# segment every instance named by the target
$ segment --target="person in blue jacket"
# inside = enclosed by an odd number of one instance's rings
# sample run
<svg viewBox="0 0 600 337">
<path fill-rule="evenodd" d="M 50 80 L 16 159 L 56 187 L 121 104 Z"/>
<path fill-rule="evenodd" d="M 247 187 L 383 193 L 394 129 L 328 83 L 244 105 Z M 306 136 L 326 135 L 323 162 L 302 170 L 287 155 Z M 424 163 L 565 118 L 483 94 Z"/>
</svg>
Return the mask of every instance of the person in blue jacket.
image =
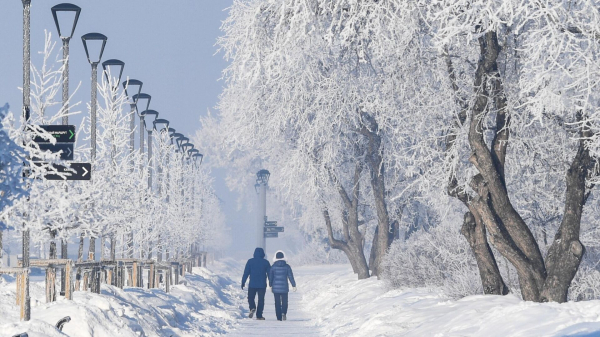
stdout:
<svg viewBox="0 0 600 337">
<path fill-rule="evenodd" d="M 249 317 L 251 319 L 256 311 L 257 316 L 257 320 L 264 320 L 266 319 L 262 316 L 264 307 L 264 301 L 267 285 L 267 279 L 271 267 L 268 260 L 264 259 L 265 255 L 264 250 L 260 247 L 255 249 L 254 253 L 254 257 L 248 260 L 245 266 L 244 273 L 242 279 L 241 288 L 244 289 L 248 276 L 250 279 L 248 290 L 248 300 L 250 312 Z M 258 309 L 255 303 L 255 298 L 258 293 Z"/>
<path fill-rule="evenodd" d="M 279 321 L 286 320 L 288 305 L 288 296 L 289 290 L 288 279 L 291 284 L 295 293 L 296 289 L 296 282 L 295 282 L 291 266 L 286 263 L 285 256 L 283 251 L 276 251 L 274 262 L 269 273 L 269 280 L 275 300 L 275 305 L 277 320 Z"/>
</svg>

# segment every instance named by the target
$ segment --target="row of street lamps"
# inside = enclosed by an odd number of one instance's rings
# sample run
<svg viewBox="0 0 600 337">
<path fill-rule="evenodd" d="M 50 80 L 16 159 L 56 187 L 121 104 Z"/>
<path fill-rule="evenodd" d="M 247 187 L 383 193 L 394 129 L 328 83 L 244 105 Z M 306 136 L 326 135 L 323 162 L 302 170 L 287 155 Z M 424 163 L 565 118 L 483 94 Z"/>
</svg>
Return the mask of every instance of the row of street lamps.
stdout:
<svg viewBox="0 0 600 337">
<path fill-rule="evenodd" d="M 152 130 L 159 130 L 167 132 L 171 139 L 171 144 L 177 144 L 176 152 L 181 153 L 182 160 L 187 159 L 193 161 L 195 167 L 201 166 L 203 155 L 190 143 L 188 138 L 169 127 L 170 123 L 167 119 L 159 119 L 157 111 L 149 109 L 151 96 L 141 92 L 143 82 L 133 79 L 129 79 L 123 83 L 126 96 L 131 100 L 130 141 L 130 153 L 134 153 L 134 138 L 135 124 L 134 113 L 140 117 L 140 153 L 143 154 L 144 148 L 144 135 L 142 127 L 148 132 L 148 161 L 149 167 L 148 188 L 152 189 L 152 170 L 150 169 L 152 157 Z M 63 45 L 62 102 L 62 125 L 68 125 L 69 101 L 69 45 L 75 31 L 81 11 L 81 7 L 68 3 L 63 3 L 52 7 L 51 10 L 58 33 Z M 97 69 L 100 62 L 108 39 L 105 35 L 98 33 L 88 33 L 81 37 L 88 61 L 92 67 L 90 112 L 91 126 L 91 158 L 94 163 L 96 155 L 97 88 Z M 25 124 L 29 123 L 31 106 L 30 95 L 31 82 L 30 75 L 31 62 L 30 51 L 30 28 L 31 0 L 21 0 L 23 7 L 23 108 L 22 112 Z M 119 60 L 111 59 L 102 63 L 103 70 L 110 84 L 110 74 L 118 74 L 118 78 L 116 83 L 120 83 L 125 63 Z M 22 317 L 26 321 L 30 319 L 29 274 L 25 276 L 23 299 L 24 303 Z M 23 229 L 23 251 L 22 268 L 29 268 L 29 229 Z M 92 44 L 100 47 L 97 54 L 91 53 Z M 145 100 L 145 109 L 138 109 L 141 100 Z M 129 95 L 133 88 L 137 88 L 135 95 Z M 63 253 L 67 254 L 64 246 Z M 112 71 L 112 67 L 119 70 Z M 157 125 L 164 127 L 157 129 Z"/>
<path fill-rule="evenodd" d="M 138 115 L 140 122 L 140 142 L 139 149 L 143 154 L 144 144 L 144 136 L 142 126 L 148 133 L 147 155 L 149 164 L 152 159 L 152 138 L 154 130 L 166 130 L 171 138 L 175 137 L 178 150 L 185 154 L 197 164 L 201 164 L 203 156 L 189 141 L 187 137 L 175 132 L 175 129 L 169 127 L 170 123 L 167 119 L 158 119 L 159 113 L 150 109 L 151 95 L 142 92 L 143 82 L 135 79 L 128 79 L 122 83 L 126 95 L 131 101 L 131 111 L 130 130 L 131 134 L 130 145 L 130 152 L 134 152 L 134 135 L 135 127 L 134 112 Z M 64 115 L 62 124 L 68 124 L 69 76 L 69 43 L 75 31 L 81 11 L 81 7 L 68 3 L 63 3 L 52 7 L 51 9 L 55 24 L 60 38 L 63 42 L 63 111 Z M 108 38 L 104 35 L 99 33 L 88 33 L 81 37 L 88 61 L 92 67 L 91 82 L 91 102 L 90 106 L 91 132 L 91 155 L 93 161 L 96 156 L 96 132 L 97 110 L 97 68 L 101 61 Z M 118 74 L 116 83 L 120 83 L 125 64 L 122 60 L 110 59 L 102 63 L 103 71 L 109 83 L 111 74 Z M 96 44 L 99 52 L 95 55 L 90 53 L 91 44 Z M 152 176 L 151 171 L 148 177 L 148 188 L 152 187 Z M 71 14 L 71 21 L 66 21 L 67 14 Z M 143 109 L 137 108 L 142 103 L 146 103 L 141 105 Z M 157 128 L 157 126 L 163 125 L 163 128 Z"/>
</svg>

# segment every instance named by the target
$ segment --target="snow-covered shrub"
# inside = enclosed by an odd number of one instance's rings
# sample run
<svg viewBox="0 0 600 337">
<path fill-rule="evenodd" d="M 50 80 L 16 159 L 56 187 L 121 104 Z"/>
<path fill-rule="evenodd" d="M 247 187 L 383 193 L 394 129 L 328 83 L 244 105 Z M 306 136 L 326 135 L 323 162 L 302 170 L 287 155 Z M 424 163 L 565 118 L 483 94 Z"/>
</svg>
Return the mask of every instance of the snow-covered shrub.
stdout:
<svg viewBox="0 0 600 337">
<path fill-rule="evenodd" d="M 11 204 L 17 198 L 24 193 L 21 175 L 22 161 L 24 157 L 24 152 L 11 138 L 4 127 L 2 123 L 12 121 L 12 116 L 6 119 L 9 107 L 6 103 L 4 107 L 0 107 L 0 214 L 3 208 Z"/>
<path fill-rule="evenodd" d="M 414 232 L 407 241 L 397 240 L 392 244 L 383 262 L 383 278 L 391 288 L 412 287 L 441 288 L 446 295 L 451 298 L 458 298 L 474 294 L 482 294 L 482 289 L 476 262 L 466 240 L 461 236 L 459 227 L 448 222 L 445 222 L 426 231 L 422 229 Z"/>
</svg>

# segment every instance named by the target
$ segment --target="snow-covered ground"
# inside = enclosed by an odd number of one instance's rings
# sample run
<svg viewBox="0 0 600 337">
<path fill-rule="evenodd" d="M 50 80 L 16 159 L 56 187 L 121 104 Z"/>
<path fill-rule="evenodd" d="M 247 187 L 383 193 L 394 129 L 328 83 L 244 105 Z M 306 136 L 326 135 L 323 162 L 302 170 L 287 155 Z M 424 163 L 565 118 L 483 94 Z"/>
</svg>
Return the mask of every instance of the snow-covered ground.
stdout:
<svg viewBox="0 0 600 337">
<path fill-rule="evenodd" d="M 160 290 L 146 290 L 134 288 L 121 289 L 103 285 L 101 295 L 84 292 L 75 292 L 74 301 L 61 300 L 50 304 L 44 303 L 44 290 L 42 277 L 34 277 L 32 284 L 32 322 L 18 322 L 14 283 L 8 277 L 0 286 L 0 336 L 9 336 L 26 331 L 31 336 L 211 336 L 218 335 L 247 336 L 498 336 L 600 336 L 600 301 L 594 301 L 560 304 L 552 303 L 540 304 L 524 302 L 513 296 L 470 296 L 457 301 L 445 299 L 435 292 L 422 289 L 386 290 L 383 283 L 374 279 L 358 281 L 346 265 L 296 267 L 294 271 L 298 287 L 298 293 L 290 293 L 290 304 L 287 322 L 276 322 L 272 294 L 266 295 L 265 322 L 246 318 L 248 313 L 245 294 L 239 287 L 243 263 L 225 259 L 206 268 L 197 268 L 168 294 Z M 53 325 L 61 318 L 68 315 L 72 318 L 60 334 Z"/>
<path fill-rule="evenodd" d="M 225 334 L 241 317 L 241 292 L 235 289 L 237 285 L 227 278 L 216 274 L 204 268 L 194 268 L 193 274 L 187 274 L 180 284 L 172 287 L 169 294 L 157 289 L 148 290 L 137 288 L 121 289 L 103 284 L 100 295 L 87 292 L 75 292 L 73 302 L 61 298 L 57 302 L 45 304 L 43 277 L 33 277 L 31 285 L 32 309 L 32 321 L 19 323 L 18 308 L 15 304 L 15 283 L 6 281 L 0 284 L 0 336 L 11 336 L 18 333 L 27 332 L 30 337 L 43 336 L 92 336 L 96 337 L 161 336 L 207 336 Z M 63 333 L 58 332 L 53 326 L 63 316 L 71 316 L 71 321 L 64 326 Z M 225 265 L 219 265 L 220 269 L 227 269 Z M 12 281 L 11 277 L 4 280 Z"/>
</svg>

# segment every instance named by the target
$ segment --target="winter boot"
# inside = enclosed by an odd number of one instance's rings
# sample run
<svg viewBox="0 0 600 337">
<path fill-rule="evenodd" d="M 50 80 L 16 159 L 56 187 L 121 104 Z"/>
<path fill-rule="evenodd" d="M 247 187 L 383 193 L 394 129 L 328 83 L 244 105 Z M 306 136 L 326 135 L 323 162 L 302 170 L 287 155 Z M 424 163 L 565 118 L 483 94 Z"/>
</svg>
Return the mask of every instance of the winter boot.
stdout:
<svg viewBox="0 0 600 337">
<path fill-rule="evenodd" d="M 251 309 L 249 314 L 249 318 L 253 318 L 254 312 L 255 314 L 256 309 Z"/>
<path fill-rule="evenodd" d="M 286 321 L 286 314 L 282 314 L 282 320 L 285 321 Z"/>
<path fill-rule="evenodd" d="M 263 317 L 257 317 L 257 320 L 265 320 L 265 318 Z"/>
</svg>

